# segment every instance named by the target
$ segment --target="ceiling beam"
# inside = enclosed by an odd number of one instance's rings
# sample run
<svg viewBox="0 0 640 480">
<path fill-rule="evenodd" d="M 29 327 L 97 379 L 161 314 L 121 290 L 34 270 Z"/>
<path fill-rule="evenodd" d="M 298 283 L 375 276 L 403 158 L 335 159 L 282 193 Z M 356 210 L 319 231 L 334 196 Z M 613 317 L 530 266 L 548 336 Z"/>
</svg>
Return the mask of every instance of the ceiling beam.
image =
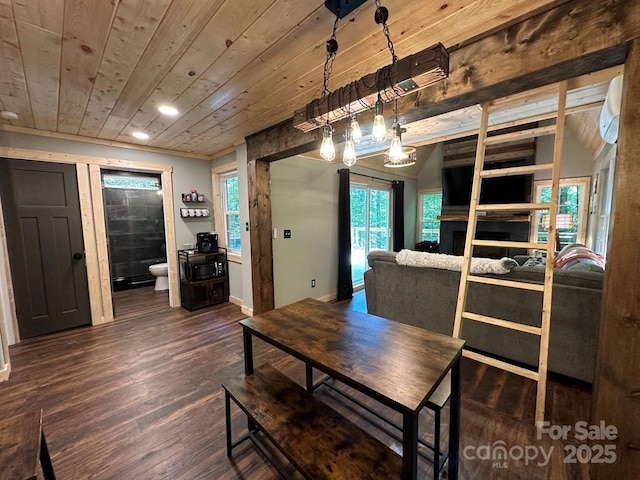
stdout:
<svg viewBox="0 0 640 480">
<path fill-rule="evenodd" d="M 640 35 L 640 11 L 633 0 L 618 1 L 600 0 L 585 2 L 574 0 L 450 52 L 450 72 L 449 79 L 398 99 L 400 123 L 409 123 L 501 97 L 511 95 L 624 63 L 628 52 L 627 43 Z M 247 137 L 248 159 L 272 161 L 307 152 L 319 148 L 321 131 L 303 133 L 293 127 L 293 119 L 289 120 Z M 364 133 L 370 131 L 373 116 L 370 111 L 360 115 Z M 343 120 L 334 124 L 335 133 L 343 132 L 347 122 Z"/>
<path fill-rule="evenodd" d="M 447 78 L 449 66 L 449 55 L 443 44 L 439 43 L 435 45 L 397 61 L 327 94 L 307 104 L 305 108 L 294 112 L 294 126 L 305 132 L 309 132 L 323 125 L 327 118 L 332 123 L 367 109 L 373 109 L 379 97 L 389 103 L 395 98 L 428 86 Z"/>
</svg>

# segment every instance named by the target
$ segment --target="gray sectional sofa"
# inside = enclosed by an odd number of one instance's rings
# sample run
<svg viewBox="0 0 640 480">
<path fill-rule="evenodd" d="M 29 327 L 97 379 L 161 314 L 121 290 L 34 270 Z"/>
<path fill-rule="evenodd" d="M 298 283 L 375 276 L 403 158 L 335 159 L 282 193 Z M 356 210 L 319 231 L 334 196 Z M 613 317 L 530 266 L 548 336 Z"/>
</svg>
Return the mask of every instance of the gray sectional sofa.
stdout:
<svg viewBox="0 0 640 480">
<path fill-rule="evenodd" d="M 366 300 L 369 313 L 444 334 L 452 335 L 460 272 L 422 267 L 410 267 L 397 264 L 394 252 L 372 251 L 368 257 L 369 268 L 364 275 Z M 554 280 L 548 370 L 587 382 L 593 382 L 598 339 L 603 273 L 554 270 Z M 481 314 L 538 326 L 541 320 L 542 293 L 476 283 L 470 283 L 467 310 Z M 539 337 L 490 325 L 464 320 L 462 335 L 467 341 L 467 346 L 487 353 L 537 367 Z M 507 275 L 489 275 L 498 278 L 543 283 L 543 269 L 536 267 L 516 267 Z"/>
</svg>

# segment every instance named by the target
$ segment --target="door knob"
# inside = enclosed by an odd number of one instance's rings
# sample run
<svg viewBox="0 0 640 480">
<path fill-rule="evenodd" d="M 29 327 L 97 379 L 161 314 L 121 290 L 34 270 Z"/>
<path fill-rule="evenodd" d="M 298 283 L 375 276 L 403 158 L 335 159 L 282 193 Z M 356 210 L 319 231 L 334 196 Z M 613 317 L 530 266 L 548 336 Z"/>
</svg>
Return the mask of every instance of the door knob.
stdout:
<svg viewBox="0 0 640 480">
<path fill-rule="evenodd" d="M 77 252 L 73 254 L 73 259 L 76 260 L 80 260 L 84 258 L 84 254 L 85 253 Z"/>
</svg>

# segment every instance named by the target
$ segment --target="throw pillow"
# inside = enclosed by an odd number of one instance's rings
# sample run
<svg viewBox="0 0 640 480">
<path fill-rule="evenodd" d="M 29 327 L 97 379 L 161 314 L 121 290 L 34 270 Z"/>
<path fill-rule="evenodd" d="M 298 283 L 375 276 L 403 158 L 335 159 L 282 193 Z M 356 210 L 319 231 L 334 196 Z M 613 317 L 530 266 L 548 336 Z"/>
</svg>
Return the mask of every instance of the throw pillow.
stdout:
<svg viewBox="0 0 640 480">
<path fill-rule="evenodd" d="M 592 250 L 580 244 L 571 244 L 562 249 L 556 257 L 554 263 L 555 268 L 566 268 L 570 263 L 573 264 L 577 261 L 597 266 L 604 270 L 605 266 L 605 261 L 603 257 L 597 254 Z"/>
</svg>

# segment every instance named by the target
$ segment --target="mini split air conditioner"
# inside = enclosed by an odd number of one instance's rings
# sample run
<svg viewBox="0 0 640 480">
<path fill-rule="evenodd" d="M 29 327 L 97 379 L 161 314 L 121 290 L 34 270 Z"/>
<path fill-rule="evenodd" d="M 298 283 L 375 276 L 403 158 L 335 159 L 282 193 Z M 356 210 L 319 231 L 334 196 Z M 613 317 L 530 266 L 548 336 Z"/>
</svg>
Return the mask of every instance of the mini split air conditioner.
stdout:
<svg viewBox="0 0 640 480">
<path fill-rule="evenodd" d="M 604 104 L 601 111 L 599 124 L 600 128 L 600 133 L 604 141 L 611 144 L 616 143 L 618 136 L 620 111 L 621 111 L 622 88 L 623 82 L 623 75 L 619 75 L 611 81 L 607 92 Z"/>
</svg>

